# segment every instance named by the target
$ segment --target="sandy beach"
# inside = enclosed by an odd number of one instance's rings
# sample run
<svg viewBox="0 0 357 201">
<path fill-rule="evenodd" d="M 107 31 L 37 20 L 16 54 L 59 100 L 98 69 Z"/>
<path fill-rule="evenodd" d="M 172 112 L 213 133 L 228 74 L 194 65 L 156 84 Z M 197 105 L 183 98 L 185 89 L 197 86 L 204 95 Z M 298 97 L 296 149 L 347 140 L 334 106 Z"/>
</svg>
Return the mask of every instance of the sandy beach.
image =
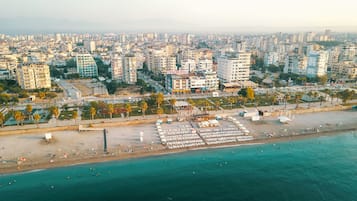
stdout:
<svg viewBox="0 0 357 201">
<path fill-rule="evenodd" d="M 103 131 L 62 131 L 52 132 L 53 142 L 48 143 L 43 140 L 44 134 L 39 132 L 24 134 L 19 134 L 0 136 L 0 174 L 14 172 L 65 166 L 84 163 L 91 163 L 159 155 L 181 152 L 199 149 L 216 148 L 220 148 L 230 146 L 237 146 L 245 144 L 264 143 L 273 143 L 281 141 L 295 140 L 326 135 L 333 135 L 343 131 L 349 131 L 354 132 L 357 128 L 357 113 L 352 111 L 333 111 L 329 112 L 298 114 L 292 116 L 293 121 L 288 124 L 283 124 L 279 123 L 276 117 L 264 117 L 264 119 L 258 122 L 253 122 L 237 115 L 235 117 L 247 127 L 255 139 L 250 141 L 235 143 L 229 143 L 217 145 L 209 145 L 180 149 L 169 149 L 161 144 L 154 123 L 149 123 L 116 127 L 108 127 L 107 139 L 108 153 L 104 153 Z M 140 141 L 140 133 L 143 132 L 143 142 Z"/>
</svg>

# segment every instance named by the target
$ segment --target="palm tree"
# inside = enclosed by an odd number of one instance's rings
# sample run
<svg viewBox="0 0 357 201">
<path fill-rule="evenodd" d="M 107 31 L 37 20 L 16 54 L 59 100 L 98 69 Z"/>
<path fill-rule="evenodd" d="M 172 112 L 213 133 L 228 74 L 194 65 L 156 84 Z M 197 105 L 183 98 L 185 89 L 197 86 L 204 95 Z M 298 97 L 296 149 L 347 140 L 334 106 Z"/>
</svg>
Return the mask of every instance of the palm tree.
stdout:
<svg viewBox="0 0 357 201">
<path fill-rule="evenodd" d="M 216 111 L 219 109 L 220 105 L 220 101 L 216 100 L 218 101 L 215 101 L 215 105 Z"/>
<path fill-rule="evenodd" d="M 232 110 L 233 108 L 233 103 L 235 103 L 235 101 L 234 96 L 233 98 L 232 96 L 228 98 L 228 102 L 230 103 L 231 107 Z"/>
<path fill-rule="evenodd" d="M 301 93 L 297 93 L 296 92 L 295 97 L 296 108 L 300 107 L 299 106 L 300 99 L 302 98 L 302 94 Z"/>
<path fill-rule="evenodd" d="M 157 110 L 157 113 L 159 116 L 160 119 L 160 115 L 164 113 L 164 111 L 160 106 Z"/>
<path fill-rule="evenodd" d="M 20 123 L 23 123 L 24 117 L 23 113 L 20 111 L 15 111 L 13 115 L 13 116 L 16 121 L 18 126 Z"/>
<path fill-rule="evenodd" d="M 55 106 L 52 106 L 50 109 L 51 114 L 57 119 L 59 117 L 60 113 L 59 108 Z"/>
<path fill-rule="evenodd" d="M 287 107 L 287 103 L 290 99 L 290 95 L 289 94 L 285 94 L 284 98 L 285 100 L 285 110 Z"/>
<path fill-rule="evenodd" d="M 127 113 L 127 117 L 131 116 L 130 115 L 130 112 L 132 112 L 132 108 L 130 104 L 131 103 L 127 103 L 125 106 L 125 108 Z"/>
<path fill-rule="evenodd" d="M 27 106 L 26 104 L 26 109 L 25 109 L 28 116 L 29 121 L 32 116 L 33 115 L 31 115 L 33 110 L 32 105 L 28 104 Z"/>
<path fill-rule="evenodd" d="M 158 93 L 156 97 L 157 108 L 158 107 L 159 108 L 164 100 L 164 95 L 162 93 Z"/>
<path fill-rule="evenodd" d="M 336 97 L 336 93 L 332 91 L 331 91 L 329 95 L 330 95 L 331 103 L 332 105 L 333 101 L 333 98 Z"/>
<path fill-rule="evenodd" d="M 1 127 L 3 127 L 5 122 L 5 117 L 3 113 L 1 111 L 0 113 L 0 121 Z"/>
<path fill-rule="evenodd" d="M 171 109 L 171 114 L 173 111 L 174 107 L 176 103 L 176 99 L 172 98 L 174 99 L 170 99 Z"/>
<path fill-rule="evenodd" d="M 78 117 L 78 111 L 76 110 L 74 110 L 72 114 L 72 119 L 74 119 L 76 123 L 76 120 Z"/>
<path fill-rule="evenodd" d="M 112 116 L 114 112 L 114 108 L 113 104 L 108 104 L 107 106 L 108 112 L 110 116 L 110 119 L 112 119 Z"/>
<path fill-rule="evenodd" d="M 274 105 L 277 103 L 278 99 L 276 94 L 273 94 L 271 98 L 271 104 Z"/>
<path fill-rule="evenodd" d="M 143 100 L 141 103 L 141 108 L 143 116 L 145 116 L 145 113 L 148 108 L 148 104 Z"/>
<path fill-rule="evenodd" d="M 195 102 L 191 99 L 187 99 L 187 103 L 188 102 L 190 106 L 189 105 L 190 112 L 191 114 L 194 106 L 195 106 Z"/>
<path fill-rule="evenodd" d="M 41 116 L 37 113 L 36 112 L 33 116 L 33 119 L 37 126 L 38 129 L 39 126 L 39 122 L 41 118 Z"/>
<path fill-rule="evenodd" d="M 204 104 L 206 112 L 207 112 L 208 108 L 210 105 L 209 101 L 208 100 L 204 100 L 203 104 Z"/>
<path fill-rule="evenodd" d="M 97 112 L 95 108 L 94 107 L 90 107 L 90 108 L 89 112 L 92 120 L 94 119 Z"/>
<path fill-rule="evenodd" d="M 320 107 L 322 105 L 324 98 L 323 96 L 319 96 L 320 103 Z"/>
</svg>

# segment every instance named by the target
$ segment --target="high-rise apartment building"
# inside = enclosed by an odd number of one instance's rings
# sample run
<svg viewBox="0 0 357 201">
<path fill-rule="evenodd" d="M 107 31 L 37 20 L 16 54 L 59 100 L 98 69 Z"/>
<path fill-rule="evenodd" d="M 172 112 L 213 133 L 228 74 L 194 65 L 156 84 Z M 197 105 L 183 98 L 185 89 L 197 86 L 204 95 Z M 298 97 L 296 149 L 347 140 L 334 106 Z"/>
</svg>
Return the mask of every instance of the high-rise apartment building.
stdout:
<svg viewBox="0 0 357 201">
<path fill-rule="evenodd" d="M 98 75 L 98 69 L 95 61 L 91 55 L 89 54 L 78 54 L 76 57 L 77 69 L 77 73 L 79 73 L 79 76 L 82 77 L 97 77 Z"/>
<path fill-rule="evenodd" d="M 17 80 L 21 88 L 29 90 L 36 89 L 47 88 L 51 88 L 51 83 L 49 66 L 43 63 L 39 63 L 35 64 L 25 64 L 18 67 L 16 72 L 17 76 Z"/>
<path fill-rule="evenodd" d="M 112 54 L 111 63 L 111 70 L 112 80 L 122 81 L 123 79 L 123 61 L 121 56 L 117 54 L 113 55 Z"/>
<path fill-rule="evenodd" d="M 96 46 L 95 41 L 87 40 L 88 41 L 84 41 L 84 48 L 88 50 L 88 51 L 92 53 L 93 52 L 96 50 Z"/>
<path fill-rule="evenodd" d="M 305 75 L 306 73 L 307 61 L 307 57 L 297 54 L 290 54 L 286 56 L 284 69 L 284 73 L 292 73 L 301 75 Z"/>
<path fill-rule="evenodd" d="M 312 51 L 314 52 L 310 52 L 308 56 L 307 71 L 306 75 L 309 77 L 317 77 L 326 75 L 327 71 L 328 56 L 328 52 L 324 51 L 316 51 L 318 52 Z"/>
<path fill-rule="evenodd" d="M 276 52 L 267 52 L 266 54 L 265 52 L 264 59 L 264 66 L 274 65 L 277 66 L 279 65 L 279 54 Z"/>
<path fill-rule="evenodd" d="M 123 63 L 123 81 L 129 84 L 135 84 L 137 81 L 137 72 L 136 57 L 133 55 L 127 54 L 129 55 L 125 55 Z"/>
<path fill-rule="evenodd" d="M 172 56 L 167 56 L 166 53 L 165 53 L 161 51 L 153 51 L 148 54 L 146 58 L 147 58 L 148 69 L 152 71 L 152 72 L 156 74 L 161 74 L 159 73 L 165 74 L 168 72 L 175 70 L 177 70 L 176 61 L 176 57 Z"/>
<path fill-rule="evenodd" d="M 241 81 L 245 81 L 249 80 L 250 64 L 250 59 L 251 53 L 241 52 L 239 52 L 232 55 L 220 57 L 218 60 L 217 73 L 220 80 L 224 83 L 236 82 Z"/>
</svg>

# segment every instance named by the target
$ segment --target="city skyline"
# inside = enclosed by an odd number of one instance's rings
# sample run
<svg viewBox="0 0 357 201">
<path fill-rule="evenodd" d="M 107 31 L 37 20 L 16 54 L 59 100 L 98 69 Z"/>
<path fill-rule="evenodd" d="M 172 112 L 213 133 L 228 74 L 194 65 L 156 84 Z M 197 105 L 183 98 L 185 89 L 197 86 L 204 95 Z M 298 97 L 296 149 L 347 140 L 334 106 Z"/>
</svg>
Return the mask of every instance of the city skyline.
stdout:
<svg viewBox="0 0 357 201">
<path fill-rule="evenodd" d="M 302 0 L 297 2 L 287 3 L 281 0 L 273 0 L 268 2 L 223 0 L 218 3 L 210 0 L 197 0 L 193 2 L 186 0 L 177 1 L 151 0 L 152 1 L 134 0 L 129 2 L 109 0 L 91 0 L 84 2 L 66 0 L 59 2 L 39 0 L 23 1 L 16 0 L 14 1 L 3 1 L 0 16 L 0 33 L 25 33 L 48 32 L 110 32 L 151 31 L 184 32 L 265 32 L 286 31 L 290 32 L 301 31 L 322 31 L 326 29 L 332 29 L 336 31 L 357 31 L 357 16 L 353 9 L 357 6 L 357 2 L 345 0 L 329 2 L 327 3 L 321 0 L 313 1 Z"/>
</svg>

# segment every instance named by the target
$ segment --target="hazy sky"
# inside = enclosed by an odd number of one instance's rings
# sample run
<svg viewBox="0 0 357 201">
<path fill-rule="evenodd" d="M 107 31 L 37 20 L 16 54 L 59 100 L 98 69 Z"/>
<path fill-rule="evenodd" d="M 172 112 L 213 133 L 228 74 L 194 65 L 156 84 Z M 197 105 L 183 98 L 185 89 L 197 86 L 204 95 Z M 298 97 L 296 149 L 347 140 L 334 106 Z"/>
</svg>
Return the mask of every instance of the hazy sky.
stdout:
<svg viewBox="0 0 357 201">
<path fill-rule="evenodd" d="M 23 31 L 139 31 L 212 31 L 218 32 L 229 31 L 278 31 L 288 31 L 331 28 L 335 30 L 342 30 L 357 31 L 357 0 L 243 0 L 117 0 L 0 0 L 0 32 Z"/>
</svg>

